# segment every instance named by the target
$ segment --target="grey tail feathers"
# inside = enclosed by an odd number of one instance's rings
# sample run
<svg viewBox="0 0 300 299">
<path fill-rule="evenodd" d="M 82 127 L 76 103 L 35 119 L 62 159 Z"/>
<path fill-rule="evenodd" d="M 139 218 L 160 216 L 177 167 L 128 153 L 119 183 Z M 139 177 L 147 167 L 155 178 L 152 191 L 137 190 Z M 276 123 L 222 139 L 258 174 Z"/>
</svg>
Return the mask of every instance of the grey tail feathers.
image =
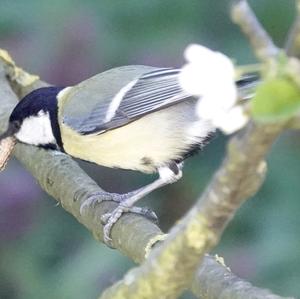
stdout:
<svg viewBox="0 0 300 299">
<path fill-rule="evenodd" d="M 246 100 L 250 99 L 254 96 L 256 88 L 257 88 L 261 81 L 260 82 L 260 77 L 258 73 L 251 73 L 244 76 L 236 82 L 238 89 L 238 94 L 240 99 L 242 100 Z"/>
</svg>

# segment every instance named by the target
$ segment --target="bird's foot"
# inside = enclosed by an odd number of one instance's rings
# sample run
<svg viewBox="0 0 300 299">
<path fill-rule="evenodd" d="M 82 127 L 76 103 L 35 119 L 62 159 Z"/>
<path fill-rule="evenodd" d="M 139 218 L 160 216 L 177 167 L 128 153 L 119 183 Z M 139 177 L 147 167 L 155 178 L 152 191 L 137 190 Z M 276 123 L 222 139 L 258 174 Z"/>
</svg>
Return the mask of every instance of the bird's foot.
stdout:
<svg viewBox="0 0 300 299">
<path fill-rule="evenodd" d="M 159 221 L 156 215 L 151 209 L 144 207 L 143 208 L 132 206 L 131 200 L 138 197 L 138 190 L 132 192 L 124 194 L 111 193 L 107 194 L 101 193 L 96 193 L 91 196 L 82 203 L 80 207 L 80 214 L 83 215 L 91 208 L 95 207 L 95 205 L 105 201 L 112 201 L 118 203 L 118 205 L 112 212 L 106 213 L 101 217 L 101 221 L 103 225 L 103 237 L 104 243 L 111 247 L 111 230 L 113 226 L 119 219 L 123 214 L 128 212 L 137 214 L 141 215 L 154 222 Z"/>
<path fill-rule="evenodd" d="M 101 220 L 102 224 L 104 225 L 103 230 L 103 237 L 104 243 L 111 247 L 111 231 L 114 225 L 120 218 L 124 213 L 133 213 L 144 216 L 145 217 L 151 221 L 156 222 L 154 223 L 158 222 L 158 218 L 156 214 L 151 209 L 144 207 L 143 208 L 132 206 L 131 207 L 126 204 L 126 202 L 123 203 L 121 202 L 116 209 L 115 209 L 111 212 L 102 215 Z"/>
<path fill-rule="evenodd" d="M 80 214 L 83 215 L 85 214 L 88 209 L 92 207 L 92 208 L 96 206 L 94 205 L 107 201 L 112 201 L 118 203 L 118 204 L 125 200 L 127 197 L 128 199 L 129 194 L 106 193 L 102 192 L 96 192 L 90 196 L 81 204 L 80 209 Z"/>
</svg>

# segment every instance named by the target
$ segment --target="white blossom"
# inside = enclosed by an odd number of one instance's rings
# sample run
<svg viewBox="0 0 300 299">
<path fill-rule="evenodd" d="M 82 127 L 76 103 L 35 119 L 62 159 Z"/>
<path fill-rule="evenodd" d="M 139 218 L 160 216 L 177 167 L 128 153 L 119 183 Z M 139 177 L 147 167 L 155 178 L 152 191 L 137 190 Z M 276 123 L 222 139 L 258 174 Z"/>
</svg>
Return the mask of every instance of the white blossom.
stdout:
<svg viewBox="0 0 300 299">
<path fill-rule="evenodd" d="M 196 112 L 200 118 L 210 120 L 212 124 L 223 131 L 224 133 L 229 134 L 239 129 L 245 125 L 247 121 L 247 117 L 243 112 L 241 107 L 236 106 L 237 102 L 237 90 L 235 82 L 235 72 L 233 63 L 227 56 L 219 52 L 216 52 L 200 45 L 192 44 L 187 47 L 184 53 L 187 63 L 182 69 L 179 79 L 182 88 L 189 94 L 199 97 Z"/>
<path fill-rule="evenodd" d="M 226 134 L 231 134 L 242 128 L 247 124 L 248 120 L 248 118 L 245 113 L 242 107 L 240 106 L 234 106 L 234 107 L 230 109 L 227 111 L 219 111 L 218 115 L 212 119 L 213 125 L 214 125 L 218 128 L 219 128 Z"/>
</svg>

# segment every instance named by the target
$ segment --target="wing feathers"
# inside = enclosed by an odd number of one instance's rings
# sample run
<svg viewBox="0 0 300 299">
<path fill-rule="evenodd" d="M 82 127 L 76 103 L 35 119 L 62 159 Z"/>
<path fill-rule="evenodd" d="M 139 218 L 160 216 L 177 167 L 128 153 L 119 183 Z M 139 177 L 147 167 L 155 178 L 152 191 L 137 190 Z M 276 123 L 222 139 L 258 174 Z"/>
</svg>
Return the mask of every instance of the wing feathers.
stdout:
<svg viewBox="0 0 300 299">
<path fill-rule="evenodd" d="M 178 69 L 167 68 L 163 68 L 161 69 L 152 71 L 145 74 L 141 77 L 143 79 L 158 78 L 165 75 L 170 75 L 174 74 L 176 75 L 181 71 Z"/>
<path fill-rule="evenodd" d="M 190 95 L 185 93 L 181 88 L 178 81 L 178 75 L 181 70 L 175 69 L 160 69 L 146 73 L 137 79 L 131 82 L 121 89 L 113 99 L 108 99 L 106 103 L 102 103 L 92 111 L 88 117 L 81 122 L 79 130 L 80 134 L 102 133 L 107 130 L 110 130 L 126 124 L 139 118 L 144 115 L 169 106 L 186 99 L 190 97 Z"/>
</svg>

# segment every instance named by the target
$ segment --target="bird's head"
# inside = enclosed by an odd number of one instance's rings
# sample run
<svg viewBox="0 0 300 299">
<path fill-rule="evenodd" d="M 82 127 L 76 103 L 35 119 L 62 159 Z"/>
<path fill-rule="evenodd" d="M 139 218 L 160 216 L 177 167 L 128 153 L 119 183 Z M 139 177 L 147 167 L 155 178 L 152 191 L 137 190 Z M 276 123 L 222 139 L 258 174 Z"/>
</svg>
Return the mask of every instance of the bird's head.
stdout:
<svg viewBox="0 0 300 299">
<path fill-rule="evenodd" d="M 10 136 L 14 136 L 19 142 L 51 149 L 62 149 L 62 144 L 57 115 L 57 94 L 64 88 L 56 87 L 45 87 L 33 91 L 24 97 L 15 107 L 10 116 L 7 130 L 0 137 L 1 140 Z"/>
</svg>

